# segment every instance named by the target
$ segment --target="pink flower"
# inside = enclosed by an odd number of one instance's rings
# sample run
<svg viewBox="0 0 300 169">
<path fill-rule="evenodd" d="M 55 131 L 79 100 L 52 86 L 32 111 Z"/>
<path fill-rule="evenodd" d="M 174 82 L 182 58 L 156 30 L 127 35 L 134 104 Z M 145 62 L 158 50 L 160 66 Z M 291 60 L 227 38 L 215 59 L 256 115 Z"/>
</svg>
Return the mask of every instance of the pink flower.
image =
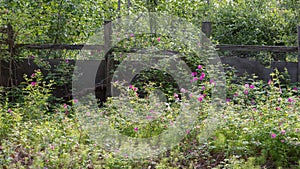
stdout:
<svg viewBox="0 0 300 169">
<path fill-rule="evenodd" d="M 34 78 L 36 75 L 34 72 L 31 76 L 31 78 Z"/>
<path fill-rule="evenodd" d="M 251 102 L 253 105 L 256 103 L 254 99 L 252 99 Z"/>
<path fill-rule="evenodd" d="M 132 85 L 130 85 L 129 88 L 135 90 L 133 91 L 137 91 L 137 88 Z"/>
<path fill-rule="evenodd" d="M 288 98 L 288 102 L 291 102 L 289 103 L 293 102 L 293 99 L 292 98 Z"/>
<path fill-rule="evenodd" d="M 206 89 L 205 86 L 202 86 L 202 90 L 204 91 Z"/>
<path fill-rule="evenodd" d="M 134 33 L 133 35 L 131 32 L 130 37 L 134 37 Z"/>
<path fill-rule="evenodd" d="M 250 85 L 250 88 L 253 89 L 256 87 L 254 85 Z"/>
<path fill-rule="evenodd" d="M 198 79 L 203 80 L 205 78 L 205 74 L 206 73 L 202 72 L 200 78 Z"/>
<path fill-rule="evenodd" d="M 193 96 L 192 92 L 191 94 L 190 92 L 189 97 L 192 98 Z"/>
<path fill-rule="evenodd" d="M 35 82 L 31 82 L 31 85 L 34 86 L 38 83 Z"/>
<path fill-rule="evenodd" d="M 158 39 L 157 37 L 157 41 L 160 42 L 161 40 L 160 36 Z"/>
<path fill-rule="evenodd" d="M 249 88 L 249 84 L 245 84 L 245 88 Z"/>
<path fill-rule="evenodd" d="M 286 133 L 286 131 L 285 130 L 281 130 L 281 134 L 285 135 Z"/>
<path fill-rule="evenodd" d="M 185 90 L 187 89 L 181 88 L 180 92 L 182 93 L 186 93 L 187 91 Z"/>
<path fill-rule="evenodd" d="M 280 96 L 278 99 L 279 102 L 283 100 L 282 99 Z"/>
<path fill-rule="evenodd" d="M 73 100 L 74 103 L 78 103 L 78 100 L 76 99 Z"/>
<path fill-rule="evenodd" d="M 198 79 L 199 78 L 195 77 L 194 76 L 193 81 L 197 81 Z"/>
<path fill-rule="evenodd" d="M 186 133 L 189 134 L 190 132 L 189 128 L 188 130 L 187 128 Z"/>
<path fill-rule="evenodd" d="M 86 112 L 86 116 L 90 116 L 90 112 Z"/>
<path fill-rule="evenodd" d="M 226 102 L 230 102 L 231 101 L 228 97 L 226 100 Z"/>
<path fill-rule="evenodd" d="M 271 136 L 271 138 L 276 138 L 276 134 L 272 133 Z"/>
<path fill-rule="evenodd" d="M 134 130 L 135 131 L 137 132 L 138 131 L 138 127 L 135 127 Z"/>
<path fill-rule="evenodd" d="M 193 77 L 197 75 L 199 73 L 195 72 L 192 72 L 191 75 Z"/>
<path fill-rule="evenodd" d="M 12 113 L 12 110 L 9 108 L 7 111 L 10 113 Z"/>
<path fill-rule="evenodd" d="M 198 65 L 197 69 L 198 67 L 198 69 L 202 69 L 202 65 Z"/>
<path fill-rule="evenodd" d="M 286 141 L 282 139 L 281 142 L 284 143 Z"/>
<path fill-rule="evenodd" d="M 64 60 L 67 62 L 65 63 L 69 63 L 69 60 L 68 59 Z"/>
<path fill-rule="evenodd" d="M 276 110 L 280 110 L 281 108 L 280 107 L 276 107 Z"/>
<path fill-rule="evenodd" d="M 177 98 L 178 98 L 178 94 L 176 93 L 174 93 L 174 97 Z"/>
<path fill-rule="evenodd" d="M 201 102 L 202 102 L 204 97 L 205 96 L 201 95 L 198 97 L 198 101 Z"/>
<path fill-rule="evenodd" d="M 63 106 L 66 110 L 67 108 L 67 104 L 64 104 Z"/>
<path fill-rule="evenodd" d="M 244 94 L 246 95 L 250 92 L 248 90 L 244 90 Z"/>
<path fill-rule="evenodd" d="M 238 93 L 234 93 L 234 95 L 232 96 L 237 97 L 238 95 Z"/>
<path fill-rule="evenodd" d="M 146 116 L 147 119 L 152 119 L 152 116 Z"/>
<path fill-rule="evenodd" d="M 272 80 L 271 79 L 268 81 L 268 85 L 271 85 L 272 84 Z"/>
<path fill-rule="evenodd" d="M 298 89 L 299 88 L 295 87 L 291 90 L 297 91 Z"/>
</svg>

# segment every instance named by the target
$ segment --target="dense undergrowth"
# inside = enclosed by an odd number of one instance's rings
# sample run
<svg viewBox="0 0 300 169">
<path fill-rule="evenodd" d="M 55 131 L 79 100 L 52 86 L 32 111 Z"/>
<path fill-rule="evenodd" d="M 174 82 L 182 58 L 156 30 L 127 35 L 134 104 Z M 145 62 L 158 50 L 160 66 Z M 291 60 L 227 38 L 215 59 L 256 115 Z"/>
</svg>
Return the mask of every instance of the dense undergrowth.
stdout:
<svg viewBox="0 0 300 169">
<path fill-rule="evenodd" d="M 300 109 L 299 85 L 295 84 L 286 85 L 279 83 L 279 73 L 275 72 L 268 83 L 251 79 L 239 79 L 239 83 L 231 83 L 230 79 L 236 79 L 235 75 L 227 76 L 227 94 L 226 105 L 220 116 L 220 120 L 216 129 L 206 141 L 199 141 L 205 125 L 209 125 L 205 121 L 209 111 L 210 94 L 202 95 L 213 85 L 204 77 L 203 81 L 196 79 L 203 93 L 193 98 L 205 106 L 198 113 L 198 123 L 186 132 L 186 136 L 176 145 L 171 149 L 160 154 L 156 157 L 132 160 L 125 153 L 123 157 L 117 156 L 115 152 L 108 151 L 100 144 L 93 140 L 80 122 L 78 114 L 83 112 L 90 117 L 90 112 L 84 112 L 85 104 L 81 105 L 76 99 L 66 104 L 49 105 L 48 100 L 51 96 L 51 83 L 45 83 L 41 72 L 37 70 L 27 81 L 19 92 L 19 100 L 12 102 L 3 96 L 0 103 L 0 165 L 4 168 L 300 168 Z M 106 118 L 110 119 L 111 123 L 110 127 L 132 137 L 149 137 L 156 133 L 162 132 L 168 124 L 172 121 L 179 111 L 178 104 L 185 98 L 180 96 L 187 91 L 181 90 L 181 93 L 172 93 L 169 97 L 174 99 L 166 111 L 170 113 L 165 116 L 153 117 L 160 119 L 152 121 L 150 126 L 133 122 L 121 124 L 116 121 L 122 119 L 128 121 L 127 117 L 114 112 L 119 105 L 116 99 L 110 99 L 99 111 L 104 112 Z M 142 89 L 131 86 L 123 90 L 129 93 L 127 100 L 131 100 L 136 112 L 145 112 L 150 108 L 145 105 L 147 98 L 139 98 L 136 92 Z M 199 66 L 192 75 L 191 79 L 200 76 L 203 68 Z"/>
</svg>

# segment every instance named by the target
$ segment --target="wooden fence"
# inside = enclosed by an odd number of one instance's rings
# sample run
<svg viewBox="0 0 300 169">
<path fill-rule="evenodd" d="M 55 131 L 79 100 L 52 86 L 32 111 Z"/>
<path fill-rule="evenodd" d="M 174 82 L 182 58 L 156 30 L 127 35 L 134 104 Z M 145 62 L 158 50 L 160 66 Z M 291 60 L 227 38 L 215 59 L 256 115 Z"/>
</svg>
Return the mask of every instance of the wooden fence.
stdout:
<svg viewBox="0 0 300 169">
<path fill-rule="evenodd" d="M 300 26 L 298 26 L 298 46 L 291 47 L 281 46 L 266 46 L 244 45 L 228 45 L 226 44 L 216 45 L 217 50 L 222 51 L 247 51 L 251 52 L 266 51 L 273 52 L 294 53 L 298 53 L 298 63 L 286 62 L 274 62 L 271 64 L 271 68 L 266 68 L 256 61 L 251 61 L 246 58 L 230 57 L 221 57 L 221 61 L 224 63 L 234 67 L 241 73 L 247 72 L 251 74 L 254 73 L 258 75 L 260 79 L 267 80 L 270 78 L 269 75 L 275 67 L 282 71 L 285 68 L 287 68 L 291 78 L 292 82 L 300 81 Z M 15 35 L 12 26 L 10 25 L 0 28 L 0 50 L 8 52 L 10 57 L 14 58 L 18 49 L 33 49 L 42 50 L 46 49 L 57 50 L 79 50 L 83 49 L 88 50 L 102 50 L 107 51 L 110 49 L 112 42 L 111 36 L 112 32 L 111 22 L 106 20 L 104 28 L 104 36 L 105 44 L 101 45 L 92 45 L 76 44 L 78 45 L 60 44 L 15 44 Z M 20 81 L 22 81 L 23 73 L 28 74 L 31 74 L 33 70 L 29 67 L 28 71 L 22 71 L 16 72 L 15 70 L 17 69 L 12 63 L 11 58 L 8 64 L 8 65 L 1 61 L 0 66 L 0 85 L 5 86 L 10 86 L 15 84 L 19 84 Z M 101 75 L 104 79 L 104 86 L 110 87 L 111 76 L 111 72 L 114 63 L 113 58 L 107 57 L 105 61 L 103 71 L 104 71 Z M 202 30 L 208 37 L 211 33 L 211 22 L 203 22 L 202 26 Z M 106 90 L 106 96 L 110 96 L 109 90 L 111 89 L 107 88 Z M 24 62 L 25 66 L 20 66 L 25 69 L 27 62 L 27 58 Z M 16 73 L 22 73 L 21 75 L 16 75 Z M 13 82 L 13 79 L 18 80 Z M 4 65 L 6 65 L 4 69 Z"/>
</svg>

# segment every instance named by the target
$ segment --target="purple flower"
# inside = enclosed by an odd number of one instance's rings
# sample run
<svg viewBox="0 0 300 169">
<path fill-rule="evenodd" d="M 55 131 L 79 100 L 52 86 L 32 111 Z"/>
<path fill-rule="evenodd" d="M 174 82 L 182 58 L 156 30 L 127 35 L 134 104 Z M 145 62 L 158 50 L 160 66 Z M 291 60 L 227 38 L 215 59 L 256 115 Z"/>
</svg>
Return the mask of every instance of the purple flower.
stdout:
<svg viewBox="0 0 300 169">
<path fill-rule="evenodd" d="M 201 102 L 202 102 L 204 97 L 205 96 L 201 95 L 198 97 L 198 101 Z"/>
<path fill-rule="evenodd" d="M 299 88 L 295 87 L 291 90 L 297 91 L 298 89 Z"/>
<path fill-rule="evenodd" d="M 256 87 L 254 85 L 250 85 L 250 88 L 253 89 Z"/>
<path fill-rule="evenodd" d="M 31 78 L 34 78 L 36 75 L 34 72 L 31 76 Z"/>
<path fill-rule="evenodd" d="M 285 130 L 281 130 L 281 134 L 285 135 L 286 133 L 286 131 Z"/>
<path fill-rule="evenodd" d="M 69 63 L 69 60 L 68 59 L 64 60 L 67 62 L 65 63 Z"/>
<path fill-rule="evenodd" d="M 34 86 L 38 83 L 35 82 L 31 82 L 31 85 Z"/>
<path fill-rule="evenodd" d="M 160 36 L 158 39 L 157 37 L 157 41 L 160 42 L 161 40 Z"/>
<path fill-rule="evenodd" d="M 206 73 L 202 72 L 200 78 L 198 79 L 203 80 L 205 78 L 205 74 Z"/>
<path fill-rule="evenodd" d="M 238 93 L 234 93 L 234 95 L 232 96 L 237 97 L 238 95 Z"/>
<path fill-rule="evenodd" d="M 137 88 L 132 85 L 130 85 L 129 88 L 135 91 L 137 91 Z"/>
<path fill-rule="evenodd" d="M 12 113 L 12 110 L 9 108 L 7 111 L 10 113 Z"/>
<path fill-rule="evenodd" d="M 138 127 L 135 127 L 134 130 L 135 131 L 137 132 L 138 131 Z"/>
<path fill-rule="evenodd" d="M 271 138 L 276 138 L 276 134 L 272 133 L 271 136 Z"/>
<path fill-rule="evenodd" d="M 131 32 L 130 37 L 134 37 L 134 33 L 133 35 Z"/>
<path fill-rule="evenodd" d="M 198 79 L 198 77 L 194 77 L 192 81 L 197 81 Z"/>
<path fill-rule="evenodd" d="M 193 77 L 197 75 L 199 73 L 195 72 L 192 72 L 191 75 Z"/>
<path fill-rule="evenodd" d="M 215 84 L 214 80 L 211 79 L 210 82 L 210 84 L 216 85 L 216 82 Z"/>
<path fill-rule="evenodd" d="M 291 102 L 289 103 L 293 102 L 293 99 L 292 98 L 288 98 L 288 102 Z"/>
<path fill-rule="evenodd" d="M 198 69 L 202 69 L 202 65 L 198 65 L 197 69 L 198 67 Z"/>
<path fill-rule="evenodd" d="M 244 90 L 244 94 L 246 95 L 250 92 L 248 90 Z"/>
<path fill-rule="evenodd" d="M 51 145 L 50 144 L 50 149 L 53 150 L 54 150 L 55 146 Z"/>
<path fill-rule="evenodd" d="M 206 89 L 205 86 L 202 86 L 202 90 L 204 91 Z"/>
<path fill-rule="evenodd" d="M 286 141 L 283 139 L 280 141 L 283 143 Z"/>
<path fill-rule="evenodd" d="M 228 97 L 226 100 L 226 102 L 230 102 L 231 101 Z"/>
</svg>

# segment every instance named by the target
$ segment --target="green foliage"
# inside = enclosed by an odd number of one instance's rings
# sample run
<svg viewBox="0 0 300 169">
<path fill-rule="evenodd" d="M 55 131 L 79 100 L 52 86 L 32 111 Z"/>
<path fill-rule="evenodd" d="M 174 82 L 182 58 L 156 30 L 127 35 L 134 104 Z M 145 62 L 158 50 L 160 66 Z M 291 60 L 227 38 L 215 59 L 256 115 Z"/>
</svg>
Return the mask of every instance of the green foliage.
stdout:
<svg viewBox="0 0 300 169">
<path fill-rule="evenodd" d="M 281 2 L 274 0 L 270 1 L 268 0 L 258 1 L 239 0 L 235 1 L 219 1 L 214 4 L 214 14 L 212 14 L 213 30 L 212 38 L 220 43 L 225 44 L 261 45 L 297 45 L 297 40 L 296 36 L 297 32 L 297 25 L 299 24 L 299 4 L 294 1 L 289 1 L 287 6 L 287 2 Z M 292 4 L 298 7 L 298 9 L 288 7 Z"/>
</svg>

